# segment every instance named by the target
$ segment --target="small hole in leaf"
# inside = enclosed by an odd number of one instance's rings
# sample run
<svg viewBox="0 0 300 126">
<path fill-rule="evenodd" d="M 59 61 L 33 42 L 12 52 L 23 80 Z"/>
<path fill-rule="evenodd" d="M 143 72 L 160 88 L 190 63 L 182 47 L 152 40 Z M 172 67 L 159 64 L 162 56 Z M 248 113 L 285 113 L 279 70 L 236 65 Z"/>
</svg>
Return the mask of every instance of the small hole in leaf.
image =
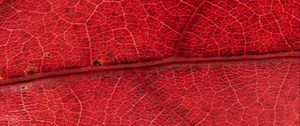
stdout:
<svg viewBox="0 0 300 126">
<path fill-rule="evenodd" d="M 95 65 L 99 66 L 103 65 L 102 61 L 98 60 L 100 59 L 96 59 L 93 61 L 93 65 Z"/>
</svg>

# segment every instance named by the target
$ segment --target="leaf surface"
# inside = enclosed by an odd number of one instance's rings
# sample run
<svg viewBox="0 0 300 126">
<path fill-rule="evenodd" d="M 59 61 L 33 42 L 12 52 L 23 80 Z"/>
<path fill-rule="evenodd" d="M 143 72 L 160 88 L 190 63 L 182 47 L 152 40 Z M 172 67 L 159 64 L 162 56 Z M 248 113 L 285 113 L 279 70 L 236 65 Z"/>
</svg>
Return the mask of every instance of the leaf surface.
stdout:
<svg viewBox="0 0 300 126">
<path fill-rule="evenodd" d="M 299 124 L 299 101 L 300 65 L 299 61 L 300 53 L 300 26 L 299 1 L 269 0 L 246 1 L 240 0 L 120 0 L 107 1 L 97 0 L 0 0 L 0 67 L 0 125 L 6 126 L 33 125 L 78 125 L 82 126 L 103 125 L 111 126 L 124 125 L 198 126 L 253 125 L 270 126 L 268 125 L 285 126 Z"/>
</svg>

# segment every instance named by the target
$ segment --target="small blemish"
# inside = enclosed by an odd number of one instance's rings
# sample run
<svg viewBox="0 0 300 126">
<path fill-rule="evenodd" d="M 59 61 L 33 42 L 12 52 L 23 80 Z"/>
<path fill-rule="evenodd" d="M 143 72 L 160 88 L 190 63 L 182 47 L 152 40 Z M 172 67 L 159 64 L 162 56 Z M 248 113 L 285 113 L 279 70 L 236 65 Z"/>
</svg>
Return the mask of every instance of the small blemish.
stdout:
<svg viewBox="0 0 300 126">
<path fill-rule="evenodd" d="M 34 67 L 30 66 L 28 66 L 25 70 L 25 72 L 24 70 L 25 74 L 30 75 L 30 74 L 34 74 L 35 70 L 34 72 Z"/>
<path fill-rule="evenodd" d="M 95 59 L 92 63 L 94 64 L 92 65 L 101 66 L 103 65 L 103 62 L 101 60 L 97 59 Z"/>
<path fill-rule="evenodd" d="M 20 90 L 24 91 L 22 90 L 27 90 L 28 88 L 29 87 L 24 85 L 20 87 Z"/>
<path fill-rule="evenodd" d="M 51 56 L 53 55 L 49 52 L 45 52 L 44 55 L 44 57 L 49 58 L 53 57 Z"/>
<path fill-rule="evenodd" d="M 4 80 L 4 77 L 0 76 L 0 80 Z"/>
</svg>

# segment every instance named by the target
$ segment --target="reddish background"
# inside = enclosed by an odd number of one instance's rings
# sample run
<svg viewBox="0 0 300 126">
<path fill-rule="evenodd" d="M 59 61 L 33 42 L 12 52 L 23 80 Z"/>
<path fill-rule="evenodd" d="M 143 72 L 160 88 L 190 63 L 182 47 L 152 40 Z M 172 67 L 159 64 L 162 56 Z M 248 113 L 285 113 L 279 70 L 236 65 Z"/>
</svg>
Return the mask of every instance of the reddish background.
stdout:
<svg viewBox="0 0 300 126">
<path fill-rule="evenodd" d="M 256 125 L 267 126 L 271 125 L 286 126 L 299 124 L 299 87 L 300 13 L 300 1 L 280 0 L 257 0 L 253 1 L 245 0 L 209 0 L 205 1 L 189 0 L 114 0 L 110 1 L 94 0 L 3 0 L 0 4 L 0 57 L 0 125 L 131 125 L 223 125 Z M 122 68 L 132 67 L 128 69 L 120 69 L 113 71 L 109 68 Z M 100 62 L 100 67 L 92 63 L 96 60 Z M 164 65 L 158 65 L 167 60 L 171 62 Z M 91 71 L 84 74 L 84 70 Z M 195 58 L 195 62 L 190 61 Z"/>
</svg>

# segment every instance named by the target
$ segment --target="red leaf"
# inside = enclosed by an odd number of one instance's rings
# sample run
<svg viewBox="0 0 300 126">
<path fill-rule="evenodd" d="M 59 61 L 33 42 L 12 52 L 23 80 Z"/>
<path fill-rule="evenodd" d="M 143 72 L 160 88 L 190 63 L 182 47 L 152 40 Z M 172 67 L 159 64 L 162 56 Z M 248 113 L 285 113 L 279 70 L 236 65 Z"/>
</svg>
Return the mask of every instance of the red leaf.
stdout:
<svg viewBox="0 0 300 126">
<path fill-rule="evenodd" d="M 106 125 L 110 126 L 119 125 L 185 125 L 213 126 L 236 125 L 259 125 L 263 126 L 274 125 L 282 126 L 299 124 L 299 100 L 300 66 L 299 60 L 300 54 L 300 27 L 299 2 L 279 0 L 271 1 L 237 1 L 233 0 L 223 1 L 187 0 L 120 0 L 113 1 L 91 0 L 0 0 L 0 67 L 0 125 L 67 125 Z"/>
</svg>

